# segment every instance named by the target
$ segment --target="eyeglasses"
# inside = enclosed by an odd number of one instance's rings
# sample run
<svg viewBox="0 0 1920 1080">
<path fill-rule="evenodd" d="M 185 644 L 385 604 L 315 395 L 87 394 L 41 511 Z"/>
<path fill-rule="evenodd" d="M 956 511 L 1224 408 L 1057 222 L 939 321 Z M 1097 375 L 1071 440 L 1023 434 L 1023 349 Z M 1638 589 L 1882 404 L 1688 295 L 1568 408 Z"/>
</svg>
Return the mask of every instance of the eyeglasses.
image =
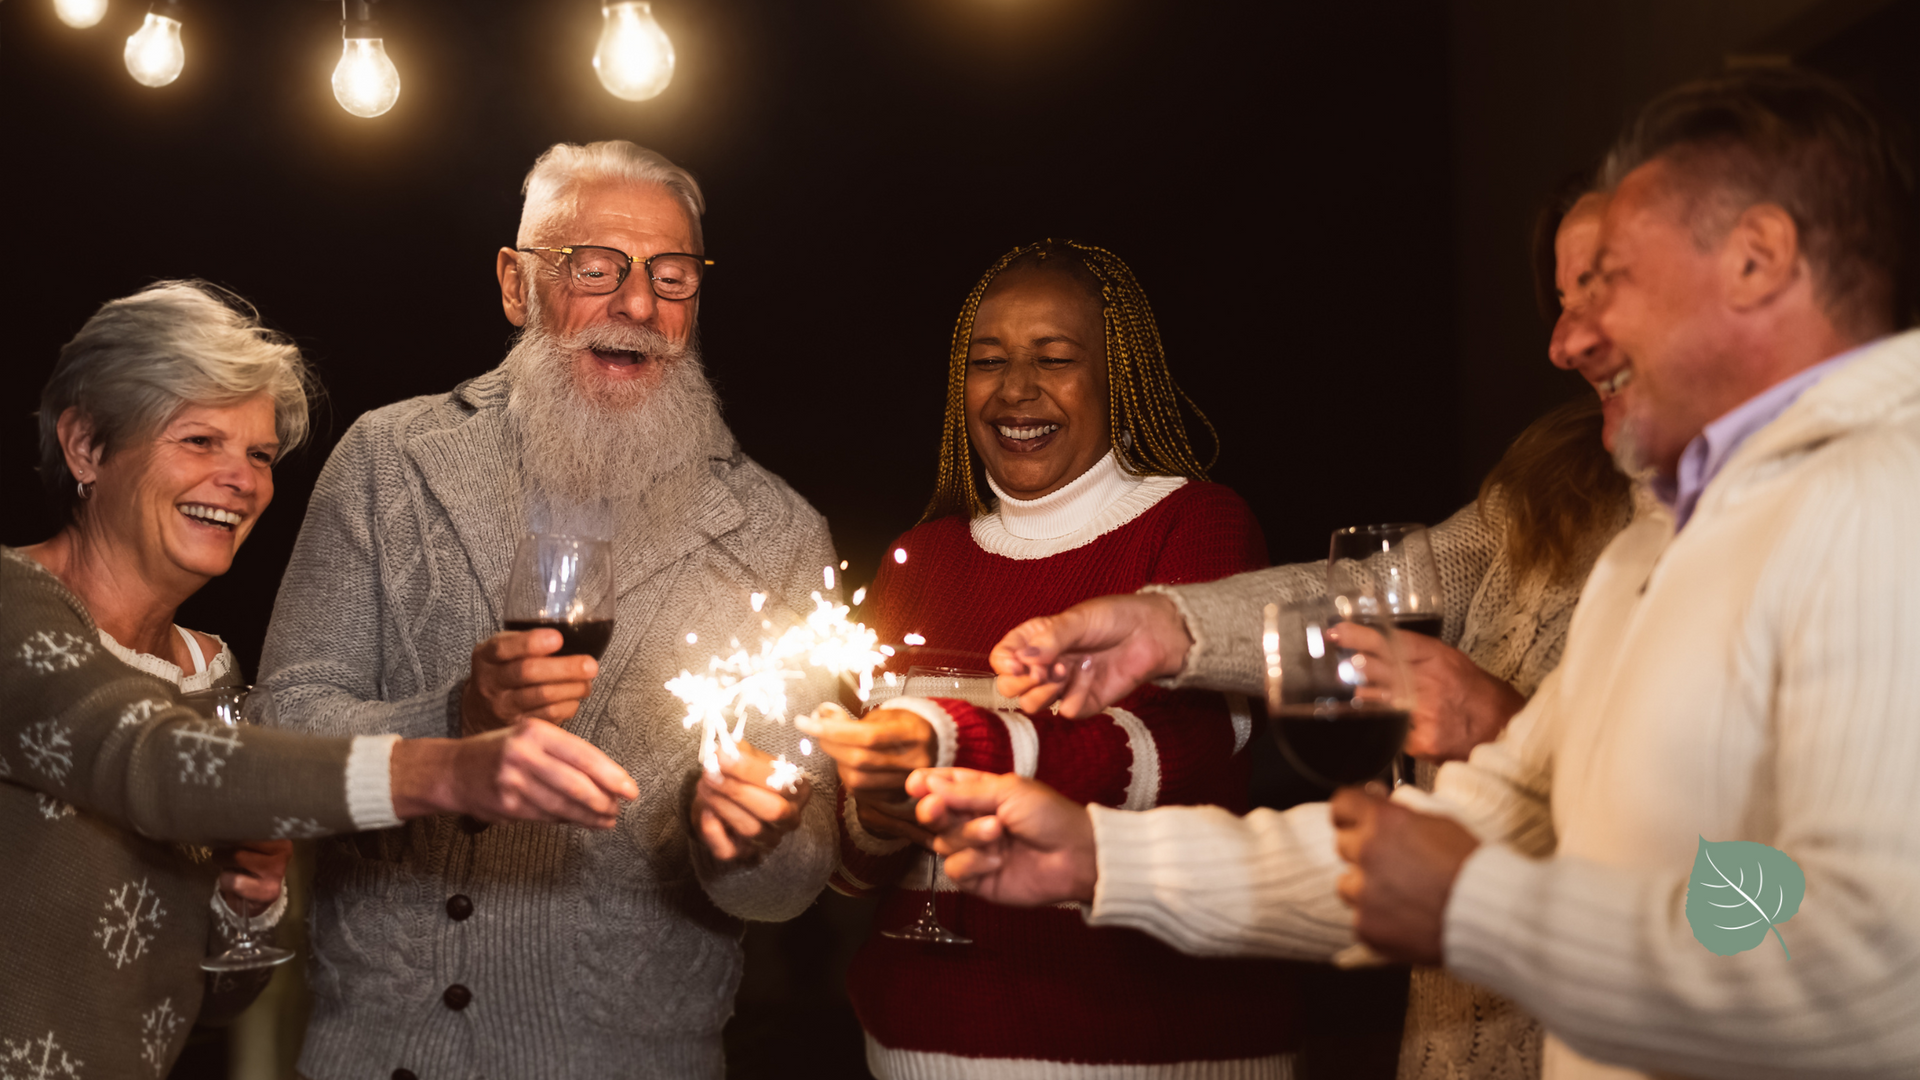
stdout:
<svg viewBox="0 0 1920 1080">
<path fill-rule="evenodd" d="M 654 294 L 661 299 L 678 301 L 692 298 L 699 290 L 705 269 L 714 265 L 713 260 L 686 253 L 660 253 L 643 260 L 614 248 L 598 246 L 518 248 L 521 252 L 535 253 L 548 252 L 563 255 L 572 284 L 580 291 L 590 295 L 608 294 L 618 290 L 633 266 L 641 266 Z"/>
</svg>

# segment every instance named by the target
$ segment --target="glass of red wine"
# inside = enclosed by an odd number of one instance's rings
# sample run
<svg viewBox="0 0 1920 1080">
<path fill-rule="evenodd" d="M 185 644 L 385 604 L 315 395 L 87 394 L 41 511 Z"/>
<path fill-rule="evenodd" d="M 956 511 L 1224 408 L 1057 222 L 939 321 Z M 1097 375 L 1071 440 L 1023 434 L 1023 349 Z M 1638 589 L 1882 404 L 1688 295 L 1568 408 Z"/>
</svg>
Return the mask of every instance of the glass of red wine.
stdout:
<svg viewBox="0 0 1920 1080">
<path fill-rule="evenodd" d="M 1337 644 L 1335 628 L 1351 621 L 1330 600 L 1322 598 L 1281 605 L 1270 604 L 1265 607 L 1262 645 L 1265 656 L 1268 712 L 1281 752 L 1304 777 L 1330 788 L 1360 784 L 1386 776 L 1393 768 L 1406 738 L 1413 703 L 1411 683 L 1399 654 L 1392 623 L 1376 626 L 1385 644 L 1363 652 Z"/>
<path fill-rule="evenodd" d="M 614 570 L 611 543 L 605 539 L 559 534 L 536 533 L 525 536 L 518 545 L 509 581 L 503 619 L 505 629 L 516 632 L 547 628 L 559 631 L 564 641 L 557 655 L 590 655 L 598 660 L 613 635 L 615 607 Z"/>
<path fill-rule="evenodd" d="M 1368 625 L 1391 624 L 1395 629 L 1441 638 L 1446 600 L 1427 528 L 1417 523 L 1358 526 L 1337 530 L 1332 535 L 1328 568 L 1328 595 L 1345 616 Z"/>
</svg>

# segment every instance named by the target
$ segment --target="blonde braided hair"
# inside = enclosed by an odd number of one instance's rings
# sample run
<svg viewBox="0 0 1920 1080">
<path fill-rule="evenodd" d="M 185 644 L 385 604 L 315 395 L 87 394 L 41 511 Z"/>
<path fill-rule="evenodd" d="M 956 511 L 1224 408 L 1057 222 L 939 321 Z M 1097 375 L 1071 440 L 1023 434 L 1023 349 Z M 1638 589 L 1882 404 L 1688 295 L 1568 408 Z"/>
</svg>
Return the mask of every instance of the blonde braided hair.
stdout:
<svg viewBox="0 0 1920 1080">
<path fill-rule="evenodd" d="M 950 344 L 948 382 L 936 487 L 921 522 L 961 513 L 973 517 L 991 512 L 980 492 L 979 472 L 968 434 L 965 391 L 969 355 L 978 309 L 993 280 L 1016 263 L 1027 261 L 1042 267 L 1050 256 L 1060 258 L 1067 268 L 1081 268 L 1099 282 L 1109 389 L 1109 430 L 1115 433 L 1117 457 L 1123 469 L 1134 475 L 1183 476 L 1203 480 L 1219 456 L 1219 439 L 1213 425 L 1171 377 L 1153 311 L 1127 263 L 1105 249 L 1075 241 L 1048 239 L 1008 251 L 987 270 L 964 301 Z M 1205 466 L 1199 463 L 1181 414 L 1181 403 L 1206 428 L 1214 453 Z"/>
</svg>

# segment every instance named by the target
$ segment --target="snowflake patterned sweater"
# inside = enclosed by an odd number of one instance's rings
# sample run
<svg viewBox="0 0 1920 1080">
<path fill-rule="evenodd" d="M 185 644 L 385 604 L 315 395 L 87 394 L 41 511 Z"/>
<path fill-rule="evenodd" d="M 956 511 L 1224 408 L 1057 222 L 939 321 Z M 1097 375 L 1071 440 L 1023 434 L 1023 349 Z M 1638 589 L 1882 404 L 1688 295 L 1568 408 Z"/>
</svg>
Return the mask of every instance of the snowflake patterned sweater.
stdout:
<svg viewBox="0 0 1920 1080">
<path fill-rule="evenodd" d="M 974 943 L 941 947 L 871 936 L 853 962 L 849 990 L 868 1037 L 869 1064 L 878 1078 L 1107 1076 L 1212 1078 L 1284 1076 L 1293 1033 L 1294 984 L 1289 967 L 1272 962 L 1190 958 L 1141 934 L 1089 928 L 1073 906 L 1029 910 L 997 906 L 953 891 L 943 880 L 939 917 Z M 987 651 L 1014 625 L 1098 595 L 1132 591 L 1150 582 L 1195 583 L 1264 565 L 1264 540 L 1242 501 L 1226 487 L 1174 478 L 1127 476 L 1110 457 L 1057 493 L 1025 504 L 1002 498 L 997 512 L 970 522 L 956 516 L 924 524 L 902 536 L 875 583 L 872 622 L 889 641 L 915 631 L 927 639 L 912 662 L 980 671 Z M 945 675 L 934 690 L 917 678 L 888 703 L 926 716 L 940 737 L 940 763 L 1037 777 L 1077 800 L 1140 810 L 1163 804 L 1215 804 L 1243 810 L 1250 721 L 1244 704 L 1210 693 L 1145 688 L 1100 716 L 1074 721 L 998 708 L 988 680 Z M 864 832 L 842 796 L 842 863 L 833 883 L 841 892 L 882 894 L 878 929 L 910 923 L 927 901 L 925 851 Z"/>
<path fill-rule="evenodd" d="M 225 728 L 180 705 L 176 686 L 128 666 L 110 653 L 82 602 L 36 562 L 13 549 L 0 549 L 0 853 L 9 869 L 0 878 L 0 923 L 6 933 L 4 982 L 0 984 L 0 1076 L 83 1078 L 165 1076 L 210 988 L 198 961 L 223 943 L 210 903 L 217 871 L 204 852 L 183 845 L 322 834 L 392 823 L 383 741 L 308 738 L 279 731 Z M 243 1005 L 260 988 L 258 983 L 214 986 L 204 1011 Z M 370 788 L 366 762 L 378 759 Z M 349 792 L 350 770 L 363 790 Z"/>
</svg>

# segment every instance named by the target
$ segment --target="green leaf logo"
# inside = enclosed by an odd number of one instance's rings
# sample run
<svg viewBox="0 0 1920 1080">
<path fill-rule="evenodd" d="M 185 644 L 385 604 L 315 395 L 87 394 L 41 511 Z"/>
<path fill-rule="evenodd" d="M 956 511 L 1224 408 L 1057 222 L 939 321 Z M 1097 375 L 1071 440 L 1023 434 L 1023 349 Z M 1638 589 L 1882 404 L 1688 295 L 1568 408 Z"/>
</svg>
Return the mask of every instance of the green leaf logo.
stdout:
<svg viewBox="0 0 1920 1080">
<path fill-rule="evenodd" d="M 1777 927 L 1797 913 L 1805 892 L 1805 875 L 1794 860 L 1783 852 L 1763 844 L 1744 841 L 1710 842 L 1701 837 L 1686 896 L 1685 913 L 1697 940 L 1715 955 L 1729 956 L 1754 948 L 1765 940 L 1770 929 L 1789 959 L 1791 955 Z"/>
</svg>

